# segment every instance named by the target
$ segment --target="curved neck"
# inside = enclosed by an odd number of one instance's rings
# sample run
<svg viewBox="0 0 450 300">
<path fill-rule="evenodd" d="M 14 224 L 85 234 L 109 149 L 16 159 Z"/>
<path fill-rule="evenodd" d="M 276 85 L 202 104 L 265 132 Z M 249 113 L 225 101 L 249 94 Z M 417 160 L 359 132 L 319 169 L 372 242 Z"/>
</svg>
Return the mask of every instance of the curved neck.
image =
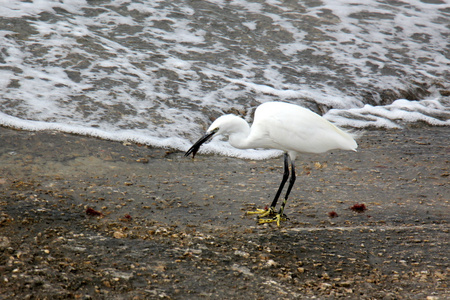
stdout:
<svg viewBox="0 0 450 300">
<path fill-rule="evenodd" d="M 247 149 L 252 147 L 248 144 L 248 139 L 247 139 L 250 133 L 250 127 L 248 123 L 244 120 L 240 118 L 239 119 L 243 122 L 239 122 L 238 126 L 234 127 L 232 132 L 229 133 L 229 142 L 233 147 L 241 149 Z"/>
</svg>

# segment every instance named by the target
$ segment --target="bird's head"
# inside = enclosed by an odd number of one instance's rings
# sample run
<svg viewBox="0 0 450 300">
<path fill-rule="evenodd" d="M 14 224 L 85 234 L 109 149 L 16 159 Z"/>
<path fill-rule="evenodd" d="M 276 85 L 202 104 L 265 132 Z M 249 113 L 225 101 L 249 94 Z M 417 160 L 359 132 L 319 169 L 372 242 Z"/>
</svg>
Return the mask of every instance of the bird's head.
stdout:
<svg viewBox="0 0 450 300">
<path fill-rule="evenodd" d="M 208 129 L 205 134 L 205 135 L 200 138 L 185 154 L 185 156 L 189 156 L 192 152 L 194 158 L 201 145 L 203 144 L 215 136 L 222 135 L 227 135 L 238 131 L 242 126 L 245 123 L 248 128 L 248 125 L 243 119 L 235 115 L 230 114 L 226 115 L 220 117 L 213 122 Z"/>
</svg>

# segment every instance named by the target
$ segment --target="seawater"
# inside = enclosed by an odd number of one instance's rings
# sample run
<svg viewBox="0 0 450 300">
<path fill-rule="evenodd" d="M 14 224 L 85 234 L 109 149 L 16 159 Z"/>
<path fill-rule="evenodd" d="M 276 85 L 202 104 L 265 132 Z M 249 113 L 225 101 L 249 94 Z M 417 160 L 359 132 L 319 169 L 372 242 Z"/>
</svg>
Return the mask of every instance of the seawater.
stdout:
<svg viewBox="0 0 450 300">
<path fill-rule="evenodd" d="M 6 1 L 0 0 L 0 125 L 29 130 L 57 130 L 119 141 L 129 140 L 154 146 L 186 150 L 204 131 L 215 118 L 226 113 L 236 113 L 251 123 L 253 110 L 261 103 L 269 101 L 284 101 L 308 107 L 338 125 L 353 128 L 399 128 L 406 124 L 421 123 L 437 126 L 450 126 L 450 2 L 441 0 L 377 1 L 373 0 L 243 1 L 239 0 L 197 1 L 164 0 L 156 1 L 105 0 L 101 1 L 65 0 L 57 1 Z M 277 153 L 269 151 L 237 150 L 216 139 L 204 147 L 204 151 L 250 158 L 263 158 Z"/>
</svg>

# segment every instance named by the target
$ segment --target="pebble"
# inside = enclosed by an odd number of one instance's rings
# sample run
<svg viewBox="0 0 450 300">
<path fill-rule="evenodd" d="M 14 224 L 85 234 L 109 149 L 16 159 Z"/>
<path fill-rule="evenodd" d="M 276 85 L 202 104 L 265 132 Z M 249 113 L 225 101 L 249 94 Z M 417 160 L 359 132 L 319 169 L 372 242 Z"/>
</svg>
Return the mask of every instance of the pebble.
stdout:
<svg viewBox="0 0 450 300">
<path fill-rule="evenodd" d="M 237 250 L 233 253 L 237 256 L 240 256 L 244 258 L 249 258 L 250 256 L 250 254 L 249 253 L 244 251 Z"/>
<path fill-rule="evenodd" d="M 115 231 L 113 234 L 114 238 L 119 239 L 125 238 L 128 235 L 124 233 L 119 231 Z"/>
<path fill-rule="evenodd" d="M 271 259 L 270 259 L 266 262 L 266 266 L 271 267 L 277 267 L 279 264 L 273 260 Z"/>
<path fill-rule="evenodd" d="M 255 276 L 254 275 L 250 270 L 250 269 L 244 266 L 241 266 L 237 264 L 233 264 L 231 268 L 232 270 L 237 271 L 245 275 L 251 276 Z"/>
<path fill-rule="evenodd" d="M 10 239 L 8 237 L 4 236 L 0 236 L 0 250 L 2 251 L 10 246 Z"/>
</svg>

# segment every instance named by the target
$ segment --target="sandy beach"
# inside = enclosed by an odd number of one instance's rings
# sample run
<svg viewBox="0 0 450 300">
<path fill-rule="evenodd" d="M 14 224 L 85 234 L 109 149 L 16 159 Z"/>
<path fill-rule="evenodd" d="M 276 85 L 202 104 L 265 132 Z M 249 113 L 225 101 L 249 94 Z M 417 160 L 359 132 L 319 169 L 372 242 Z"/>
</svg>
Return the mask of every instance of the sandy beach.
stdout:
<svg viewBox="0 0 450 300">
<path fill-rule="evenodd" d="M 423 126 L 400 130 L 366 131 L 360 139 L 358 153 L 335 151 L 319 155 L 306 155 L 297 160 L 297 180 L 286 209 L 289 220 L 278 227 L 274 224 L 259 225 L 255 217 L 246 215 L 246 211 L 270 205 L 282 175 L 282 158 L 256 161 L 198 154 L 195 159 L 184 157 L 183 153 L 128 143 L 120 143 L 54 132 L 27 132 L 0 127 L 0 299 L 310 299 L 314 298 L 389 299 L 448 299 L 450 295 L 449 279 L 450 149 L 448 128 Z M 365 211 L 351 210 L 355 204 L 364 204 Z"/>
</svg>

